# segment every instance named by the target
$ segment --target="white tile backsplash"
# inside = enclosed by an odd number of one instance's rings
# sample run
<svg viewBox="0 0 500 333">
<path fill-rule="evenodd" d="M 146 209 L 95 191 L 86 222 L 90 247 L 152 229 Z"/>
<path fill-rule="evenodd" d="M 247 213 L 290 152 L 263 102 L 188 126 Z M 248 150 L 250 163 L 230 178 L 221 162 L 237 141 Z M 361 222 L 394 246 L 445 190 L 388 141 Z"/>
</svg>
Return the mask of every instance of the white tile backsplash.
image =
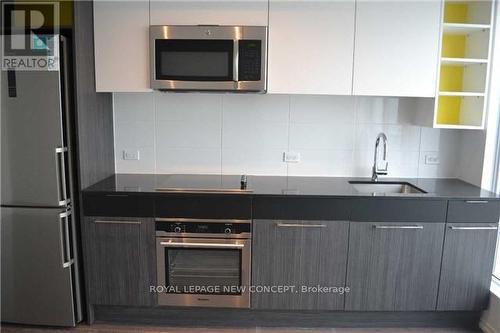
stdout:
<svg viewBox="0 0 500 333">
<path fill-rule="evenodd" d="M 222 112 L 221 108 L 222 104 L 222 95 L 193 93 L 191 94 L 182 93 L 178 94 L 172 93 L 155 92 L 153 93 L 144 93 L 153 96 L 155 108 L 152 112 L 156 112 L 156 117 L 157 121 L 173 121 L 189 123 L 207 123 L 220 123 Z"/>
<path fill-rule="evenodd" d="M 287 164 L 283 162 L 282 155 L 284 149 L 260 148 L 258 146 L 251 148 L 238 148 L 222 149 L 222 174 L 240 174 L 263 175 L 287 175 Z"/>
<path fill-rule="evenodd" d="M 353 150 L 330 150 L 319 149 L 315 150 L 307 150 L 301 151 L 301 163 L 290 163 L 288 166 L 288 174 L 291 176 L 333 176 L 344 177 L 352 175 L 353 163 Z"/>
<path fill-rule="evenodd" d="M 408 118 L 409 120 L 407 109 L 403 108 L 400 108 L 400 101 L 404 99 L 392 97 L 358 97 L 357 96 L 355 106 L 357 113 L 357 122 L 363 124 L 402 124 L 409 123 Z M 402 106 L 405 103 L 401 103 Z"/>
<path fill-rule="evenodd" d="M 154 92 L 150 93 L 114 93 L 116 173 L 172 173 L 233 174 L 368 177 L 371 173 L 375 137 L 380 132 L 385 132 L 388 138 L 389 177 L 456 177 L 460 137 L 456 131 L 426 128 L 412 125 L 410 120 L 414 117 L 415 99 L 405 98 L 297 95 L 209 94 L 190 93 L 183 94 Z M 298 163 L 285 163 L 282 156 L 285 151 L 299 152 L 302 160 Z M 123 160 L 124 149 L 137 149 L 140 153 L 140 160 Z M 425 157 L 428 153 L 439 157 L 440 165 L 425 165 Z"/>
<path fill-rule="evenodd" d="M 114 94 L 114 108 L 116 111 L 114 114 L 114 120 L 118 123 L 122 122 L 145 121 L 155 121 L 154 95 L 150 93 L 124 93 L 120 94 Z"/>
<path fill-rule="evenodd" d="M 285 95 L 262 95 L 247 94 L 243 95 L 233 94 L 223 95 L 223 114 L 224 118 L 234 122 L 251 123 L 276 122 L 287 123 L 289 119 L 289 112 L 290 106 L 289 97 Z"/>
<path fill-rule="evenodd" d="M 178 121 L 157 121 L 156 126 L 156 145 L 160 148 L 220 148 L 221 144 L 221 127 L 220 123 L 197 121 L 186 122 Z"/>
<path fill-rule="evenodd" d="M 354 147 L 354 124 L 346 124 L 332 121 L 330 122 L 316 123 L 312 124 L 302 123 L 290 123 L 290 149 L 294 151 L 311 150 L 352 150 Z"/>
<path fill-rule="evenodd" d="M 310 95 L 292 95 L 290 98 L 290 121 L 293 123 L 350 123 L 355 124 L 354 98 L 347 96 L 340 96 L 334 97 L 330 96 Z"/>
<path fill-rule="evenodd" d="M 158 147 L 156 154 L 156 173 L 175 174 L 221 174 L 221 152 L 220 148 L 176 148 Z"/>
<path fill-rule="evenodd" d="M 156 156 L 154 147 L 148 147 L 124 146 L 119 143 L 115 142 L 115 164 L 116 172 L 123 173 L 143 173 L 147 174 L 156 172 Z M 139 157 L 140 155 L 140 160 L 123 160 L 123 149 L 136 149 L 140 152 Z"/>
<path fill-rule="evenodd" d="M 420 142 L 421 128 L 416 126 L 400 125 L 392 125 L 370 124 L 364 123 L 362 124 L 358 124 L 356 130 L 356 143 L 355 150 L 368 150 L 373 151 L 376 137 L 379 133 L 384 132 L 388 139 L 388 145 L 390 150 L 407 151 L 419 151 Z"/>
</svg>

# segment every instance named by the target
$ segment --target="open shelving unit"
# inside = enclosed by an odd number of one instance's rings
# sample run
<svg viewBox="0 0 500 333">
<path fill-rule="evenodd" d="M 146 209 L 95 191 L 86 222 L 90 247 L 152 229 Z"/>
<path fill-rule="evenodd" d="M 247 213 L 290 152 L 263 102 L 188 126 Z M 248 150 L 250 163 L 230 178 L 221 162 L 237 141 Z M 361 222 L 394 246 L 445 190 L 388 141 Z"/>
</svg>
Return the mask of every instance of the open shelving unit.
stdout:
<svg viewBox="0 0 500 333">
<path fill-rule="evenodd" d="M 488 78 L 490 62 L 491 36 L 493 15 L 493 5 L 492 0 L 471 0 L 467 1 L 445 0 L 444 5 L 441 41 L 440 64 L 434 112 L 433 127 L 440 128 L 475 129 L 483 129 L 485 121 L 485 104 L 488 87 Z"/>
</svg>

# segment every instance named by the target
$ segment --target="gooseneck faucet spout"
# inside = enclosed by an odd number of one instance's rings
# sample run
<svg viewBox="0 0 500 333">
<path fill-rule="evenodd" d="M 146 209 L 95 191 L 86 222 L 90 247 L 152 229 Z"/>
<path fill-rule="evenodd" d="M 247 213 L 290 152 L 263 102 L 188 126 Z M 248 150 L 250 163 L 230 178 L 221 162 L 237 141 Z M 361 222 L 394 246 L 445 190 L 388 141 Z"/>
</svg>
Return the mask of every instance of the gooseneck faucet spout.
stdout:
<svg viewBox="0 0 500 333">
<path fill-rule="evenodd" d="M 374 160 L 374 164 L 372 170 L 372 181 L 377 182 L 379 175 L 388 175 L 387 147 L 387 136 L 383 133 L 379 133 L 376 139 L 375 145 Z M 383 160 L 379 161 L 378 158 L 378 153 L 380 144 L 381 140 L 383 144 Z"/>
</svg>

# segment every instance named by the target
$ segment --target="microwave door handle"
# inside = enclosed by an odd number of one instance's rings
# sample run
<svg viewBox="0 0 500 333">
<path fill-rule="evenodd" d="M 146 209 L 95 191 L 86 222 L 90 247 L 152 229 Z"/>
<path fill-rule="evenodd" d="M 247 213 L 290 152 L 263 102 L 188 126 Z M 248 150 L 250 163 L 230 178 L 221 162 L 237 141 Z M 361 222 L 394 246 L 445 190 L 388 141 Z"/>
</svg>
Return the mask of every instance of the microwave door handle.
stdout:
<svg viewBox="0 0 500 333">
<path fill-rule="evenodd" d="M 239 72 L 238 74 L 239 66 L 239 41 L 238 39 L 234 39 L 233 42 L 233 81 L 238 82 L 239 80 Z"/>
</svg>

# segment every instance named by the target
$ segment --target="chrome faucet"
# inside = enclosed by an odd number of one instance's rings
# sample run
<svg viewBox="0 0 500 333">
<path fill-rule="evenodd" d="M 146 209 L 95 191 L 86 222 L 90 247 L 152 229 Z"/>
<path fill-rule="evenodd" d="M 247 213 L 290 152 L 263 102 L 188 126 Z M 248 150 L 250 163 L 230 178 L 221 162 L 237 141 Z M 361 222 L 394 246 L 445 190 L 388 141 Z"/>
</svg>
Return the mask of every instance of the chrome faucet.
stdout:
<svg viewBox="0 0 500 333">
<path fill-rule="evenodd" d="M 387 136 L 383 133 L 379 133 L 376 139 L 375 145 L 374 160 L 374 164 L 372 170 L 372 181 L 378 181 L 378 175 L 388 175 L 387 147 Z M 380 143 L 381 139 L 383 143 L 383 160 L 378 162 L 378 152 Z"/>
</svg>

